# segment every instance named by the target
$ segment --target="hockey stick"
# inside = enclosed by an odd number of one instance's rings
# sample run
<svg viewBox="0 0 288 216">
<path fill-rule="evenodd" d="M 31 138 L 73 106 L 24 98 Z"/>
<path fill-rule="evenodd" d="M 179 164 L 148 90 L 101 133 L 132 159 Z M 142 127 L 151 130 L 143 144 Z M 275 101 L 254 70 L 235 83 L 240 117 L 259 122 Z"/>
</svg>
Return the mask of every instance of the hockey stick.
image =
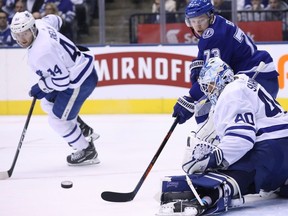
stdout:
<svg viewBox="0 0 288 216">
<path fill-rule="evenodd" d="M 101 194 L 102 199 L 107 201 L 114 202 L 125 202 L 132 201 L 136 195 L 152 168 L 160 154 L 167 142 L 178 123 L 179 121 L 177 117 L 174 122 L 168 132 L 157 151 L 150 163 L 149 165 L 140 179 L 140 180 L 133 191 L 131 192 L 126 193 L 114 192 L 106 191 Z"/>
<path fill-rule="evenodd" d="M 255 80 L 255 79 L 259 73 L 261 69 L 263 69 L 265 65 L 265 64 L 262 60 L 257 67 L 253 76 L 252 79 Z"/>
<path fill-rule="evenodd" d="M 30 119 L 32 115 L 36 100 L 35 96 L 32 101 L 28 115 L 22 132 L 20 139 L 15 155 L 11 166 L 9 170 L 7 171 L 0 172 L 0 180 L 6 179 L 12 176 L 13 171 L 17 161 L 22 145 L 29 123 Z"/>
</svg>

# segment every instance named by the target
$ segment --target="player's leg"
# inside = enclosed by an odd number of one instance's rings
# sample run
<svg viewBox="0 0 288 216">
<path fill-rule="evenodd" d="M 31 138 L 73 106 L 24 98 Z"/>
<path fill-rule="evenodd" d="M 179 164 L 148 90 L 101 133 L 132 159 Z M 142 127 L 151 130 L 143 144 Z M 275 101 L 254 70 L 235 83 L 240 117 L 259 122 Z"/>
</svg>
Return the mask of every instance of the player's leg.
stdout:
<svg viewBox="0 0 288 216">
<path fill-rule="evenodd" d="M 68 165 L 82 165 L 98 163 L 100 162 L 98 159 L 98 154 L 96 150 L 94 145 L 93 140 L 92 140 L 88 142 L 85 138 L 80 128 L 77 123 L 76 118 L 71 120 L 64 120 L 60 119 L 56 116 L 51 113 L 48 117 L 49 124 L 75 151 L 71 154 L 67 156 L 67 161 Z"/>
<path fill-rule="evenodd" d="M 48 112 L 49 117 L 48 117 L 50 126 L 62 137 L 66 140 L 69 145 L 73 147 L 76 151 L 67 157 L 67 161 L 69 165 L 80 165 L 94 163 L 99 163 L 99 160 L 97 158 L 98 154 L 93 144 L 93 140 L 87 141 L 82 133 L 81 129 L 77 122 L 77 118 L 79 114 L 80 109 L 87 98 L 92 92 L 96 86 L 97 78 L 96 74 L 92 73 L 84 82 L 79 88 L 73 89 L 68 89 L 62 92 L 58 92 L 55 98 L 53 103 L 46 100 L 42 100 L 42 108 Z"/>
<path fill-rule="evenodd" d="M 88 141 L 92 141 L 90 140 L 94 141 L 97 140 L 100 136 L 100 135 L 94 132 L 93 128 L 86 124 L 78 114 L 77 121 L 78 123 L 83 135 L 84 135 L 87 140 Z"/>
</svg>

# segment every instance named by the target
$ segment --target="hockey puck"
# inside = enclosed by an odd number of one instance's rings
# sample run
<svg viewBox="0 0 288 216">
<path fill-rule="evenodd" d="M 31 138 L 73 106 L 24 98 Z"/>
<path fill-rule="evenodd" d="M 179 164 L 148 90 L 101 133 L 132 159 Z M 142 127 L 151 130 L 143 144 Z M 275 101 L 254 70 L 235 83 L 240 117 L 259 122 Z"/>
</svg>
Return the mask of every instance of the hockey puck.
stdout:
<svg viewBox="0 0 288 216">
<path fill-rule="evenodd" d="M 72 188 L 73 184 L 73 182 L 71 181 L 62 181 L 61 183 L 61 187 L 67 189 Z"/>
</svg>

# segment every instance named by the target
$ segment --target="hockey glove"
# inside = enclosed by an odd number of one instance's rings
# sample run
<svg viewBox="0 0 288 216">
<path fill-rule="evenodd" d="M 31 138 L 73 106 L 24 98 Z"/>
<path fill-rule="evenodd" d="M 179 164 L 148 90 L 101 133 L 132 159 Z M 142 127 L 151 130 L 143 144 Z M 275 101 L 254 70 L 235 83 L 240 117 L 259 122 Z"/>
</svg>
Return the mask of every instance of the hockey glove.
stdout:
<svg viewBox="0 0 288 216">
<path fill-rule="evenodd" d="M 204 172 L 206 169 L 211 168 L 211 169 L 215 168 L 220 167 L 223 161 L 223 153 L 221 149 L 217 147 L 206 142 L 204 142 L 197 144 L 194 148 L 192 154 L 192 159 L 182 165 L 183 170 L 188 174 L 192 174 L 196 172 Z"/>
<path fill-rule="evenodd" d="M 192 84 L 195 84 L 193 83 L 197 82 L 199 75 L 200 72 L 204 64 L 204 61 L 203 60 L 199 60 L 195 59 L 196 60 L 193 60 L 190 66 L 190 79 Z"/>
<path fill-rule="evenodd" d="M 30 93 L 29 91 L 29 96 L 34 97 L 38 99 L 41 99 L 45 97 L 46 95 L 46 93 L 41 90 L 38 84 L 38 83 L 34 85 L 31 87 Z"/>
<path fill-rule="evenodd" d="M 33 97 L 38 98 L 36 99 L 41 99 L 46 96 L 47 93 L 51 93 L 54 89 L 49 88 L 47 85 L 44 77 L 42 77 L 38 82 L 37 84 L 33 85 L 29 93 L 30 96 Z"/>
<path fill-rule="evenodd" d="M 174 106 L 174 111 L 172 115 L 174 117 L 178 117 L 179 123 L 179 124 L 183 124 L 184 123 L 193 116 L 193 115 L 195 111 L 195 105 L 194 101 L 191 97 L 185 96 L 181 97 L 179 97 L 176 104 Z"/>
</svg>

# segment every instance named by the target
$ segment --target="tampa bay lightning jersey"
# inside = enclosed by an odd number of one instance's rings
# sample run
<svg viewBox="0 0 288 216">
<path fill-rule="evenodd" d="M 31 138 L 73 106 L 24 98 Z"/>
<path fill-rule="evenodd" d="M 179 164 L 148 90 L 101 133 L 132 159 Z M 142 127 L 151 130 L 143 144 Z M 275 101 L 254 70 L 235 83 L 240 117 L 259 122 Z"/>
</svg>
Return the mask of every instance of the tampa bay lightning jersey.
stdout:
<svg viewBox="0 0 288 216">
<path fill-rule="evenodd" d="M 38 31 L 38 35 L 30 48 L 28 48 L 28 63 L 32 70 L 36 73 L 43 79 L 47 89 L 51 91 L 55 90 L 58 91 L 63 91 L 69 88 L 75 89 L 79 87 L 93 71 L 93 56 L 79 51 L 75 44 L 62 34 L 58 32 L 61 26 L 61 18 L 55 15 L 49 15 L 35 21 Z"/>
<path fill-rule="evenodd" d="M 248 151 L 252 149 L 255 143 L 287 137 L 288 135 L 288 114 L 277 102 L 263 87 L 252 79 L 245 75 L 237 75 L 240 77 L 226 86 L 220 95 L 214 109 L 214 117 L 215 128 L 220 139 L 220 144 L 217 146 L 222 149 L 226 161 L 231 165 L 245 155 Z"/>
<path fill-rule="evenodd" d="M 258 76 L 265 79 L 273 78 L 278 76 L 278 72 L 276 71 L 274 63 L 272 58 L 268 52 L 264 50 L 258 50 L 254 42 L 238 27 L 233 23 L 219 15 L 215 15 L 215 18 L 213 22 L 203 33 L 199 41 L 198 46 L 199 51 L 198 54 L 197 59 L 204 60 L 206 63 L 208 59 L 212 57 L 218 56 L 232 68 L 235 74 L 239 74 L 244 73 L 251 77 L 258 65 L 262 60 L 266 65 L 260 72 Z"/>
</svg>

